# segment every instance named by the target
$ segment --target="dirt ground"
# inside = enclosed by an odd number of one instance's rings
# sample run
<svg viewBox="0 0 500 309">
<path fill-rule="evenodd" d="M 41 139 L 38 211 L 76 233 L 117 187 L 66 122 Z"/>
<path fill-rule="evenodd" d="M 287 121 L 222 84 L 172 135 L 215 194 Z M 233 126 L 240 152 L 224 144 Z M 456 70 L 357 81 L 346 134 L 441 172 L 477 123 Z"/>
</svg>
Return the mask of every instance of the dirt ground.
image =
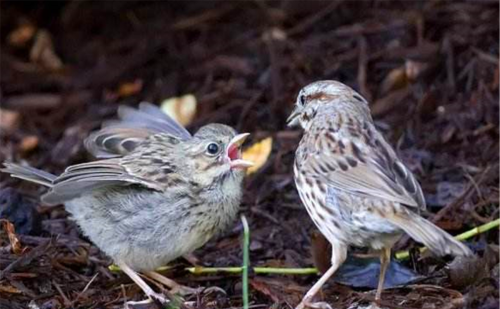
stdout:
<svg viewBox="0 0 500 309">
<path fill-rule="evenodd" d="M 499 218 L 499 107 L 499 10 L 497 1 L 310 1 L 218 1 L 136 2 L 127 1 L 1 2 L 0 16 L 1 33 L 0 120 L 0 161 L 22 162 L 58 174 L 67 166 L 92 159 L 83 149 L 82 140 L 103 121 L 114 118 L 118 105 L 136 106 L 142 100 L 158 103 L 170 97 L 194 93 L 199 104 L 195 119 L 188 127 L 192 132 L 205 123 L 220 122 L 233 126 L 240 132 L 252 132 L 250 143 L 272 136 L 274 150 L 263 168 L 246 179 L 244 200 L 241 209 L 251 225 L 251 266 L 296 267 L 326 266 L 329 254 L 297 196 L 292 176 L 292 161 L 302 132 L 285 127 L 299 89 L 314 80 L 335 79 L 352 86 L 368 99 L 377 125 L 422 184 L 429 210 L 427 217 L 454 236 Z M 39 203 L 40 187 L 0 174 L 0 216 L 14 222 L 15 234 L 9 233 L 6 221 L 0 234 L 0 308 L 122 308 L 125 300 L 144 298 L 142 292 L 125 275 L 109 271 L 110 260 L 78 232 L 78 227 L 68 219 L 63 207 L 50 208 Z M 465 240 L 480 258 L 477 262 L 448 264 L 452 258 L 437 258 L 411 250 L 410 258 L 397 263 L 392 275 L 399 284 L 383 293 L 383 308 L 499 308 L 498 227 Z M 194 275 L 183 270 L 193 263 L 205 266 L 238 266 L 242 264 L 241 224 L 237 221 L 231 230 L 198 250 L 188 259 L 177 259 L 166 274 L 181 283 L 194 287 L 218 286 L 227 293 L 200 294 L 189 299 L 195 308 L 241 308 L 241 276 L 221 273 Z M 314 275 L 280 275 L 250 274 L 250 308 L 293 308 L 318 277 Z M 359 283 L 359 279 L 376 280 L 378 268 L 353 264 L 354 272 L 330 281 L 319 296 L 336 308 L 363 308 L 374 298 L 372 283 Z M 396 250 L 415 249 L 418 245 L 404 237 Z"/>
</svg>

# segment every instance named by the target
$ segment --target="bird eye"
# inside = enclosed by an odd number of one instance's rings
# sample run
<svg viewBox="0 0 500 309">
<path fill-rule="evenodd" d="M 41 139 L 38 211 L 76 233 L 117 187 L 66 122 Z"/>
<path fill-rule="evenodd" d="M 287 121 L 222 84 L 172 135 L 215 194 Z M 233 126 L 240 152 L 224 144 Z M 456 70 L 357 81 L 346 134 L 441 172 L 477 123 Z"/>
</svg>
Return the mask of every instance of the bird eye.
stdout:
<svg viewBox="0 0 500 309">
<path fill-rule="evenodd" d="M 215 155 L 219 152 L 220 148 L 218 144 L 214 143 L 211 143 L 207 145 L 207 149 L 206 150 L 207 154 L 211 155 Z"/>
<path fill-rule="evenodd" d="M 300 105 L 304 106 L 306 102 L 305 103 L 306 99 L 305 101 L 305 95 L 300 95 L 299 97 L 299 101 Z"/>
</svg>

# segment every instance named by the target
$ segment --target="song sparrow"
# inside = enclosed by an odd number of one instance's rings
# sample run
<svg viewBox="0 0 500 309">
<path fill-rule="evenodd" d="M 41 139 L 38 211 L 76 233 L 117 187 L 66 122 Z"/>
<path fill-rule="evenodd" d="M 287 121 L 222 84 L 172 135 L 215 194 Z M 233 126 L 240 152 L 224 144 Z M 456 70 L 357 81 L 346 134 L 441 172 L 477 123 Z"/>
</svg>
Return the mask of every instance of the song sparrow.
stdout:
<svg viewBox="0 0 500 309">
<path fill-rule="evenodd" d="M 423 243 L 434 252 L 441 255 L 452 254 L 460 256 L 469 256 L 473 253 L 463 244 L 456 240 L 447 233 L 419 215 L 426 207 L 421 188 L 411 172 L 398 158 L 395 152 L 374 126 L 367 101 L 351 88 L 337 81 L 318 81 L 307 86 L 300 91 L 295 108 L 288 120 L 289 126 L 300 125 L 305 131 L 297 151 L 294 166 L 295 181 L 300 197 L 313 221 L 332 245 L 332 254 L 331 267 L 309 291 L 297 308 L 315 305 L 311 303 L 313 297 L 321 287 L 334 273 L 346 258 L 348 246 L 369 247 L 376 250 L 380 250 L 381 268 L 376 300 L 380 300 L 386 270 L 390 259 L 391 248 L 404 231 L 416 240 Z"/>
<path fill-rule="evenodd" d="M 38 183 L 51 189 L 41 198 L 44 203 L 51 205 L 64 203 L 66 207 L 85 235 L 112 259 L 145 293 L 149 298 L 153 297 L 163 302 L 167 301 L 163 296 L 154 292 L 138 275 L 137 270 L 171 288 L 179 287 L 175 282 L 155 272 L 155 269 L 182 255 L 189 253 L 203 245 L 215 234 L 227 227 L 236 216 L 241 198 L 241 187 L 245 169 L 253 164 L 241 159 L 240 147 L 248 134 L 236 134 L 235 130 L 223 124 L 209 124 L 199 129 L 193 136 L 184 128 L 152 104 L 142 102 L 138 110 L 123 106 L 118 109 L 120 120 L 109 123 L 86 139 L 85 146 L 93 154 L 102 160 L 69 166 L 60 177 L 28 166 L 5 162 L 3 171 L 15 177 Z"/>
</svg>

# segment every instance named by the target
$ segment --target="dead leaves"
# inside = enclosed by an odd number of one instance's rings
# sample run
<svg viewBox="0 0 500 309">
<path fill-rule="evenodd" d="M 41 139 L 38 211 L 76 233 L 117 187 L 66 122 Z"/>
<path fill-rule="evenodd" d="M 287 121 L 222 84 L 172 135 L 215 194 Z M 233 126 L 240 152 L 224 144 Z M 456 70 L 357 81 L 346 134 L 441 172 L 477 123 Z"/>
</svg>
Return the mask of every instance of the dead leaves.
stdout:
<svg viewBox="0 0 500 309">
<path fill-rule="evenodd" d="M 182 125 L 185 126 L 189 125 L 193 120 L 196 113 L 197 105 L 197 101 L 195 96 L 191 94 L 188 94 L 181 97 L 175 97 L 164 100 L 161 104 L 161 110 L 168 115 L 173 118 Z"/>
<path fill-rule="evenodd" d="M 34 43 L 30 51 L 30 61 L 36 64 L 38 64 L 45 69 L 49 71 L 60 71 L 63 67 L 63 63 L 59 57 L 56 53 L 54 49 L 54 45 L 50 33 L 46 30 L 42 29 L 37 32 L 35 38 Z"/>
<path fill-rule="evenodd" d="M 15 254 L 19 254 L 23 251 L 22 250 L 21 244 L 15 233 L 15 229 L 13 224 L 7 220 L 3 219 L 0 219 L 0 221 L 2 224 L 2 228 L 7 234 L 12 250 Z"/>
<path fill-rule="evenodd" d="M 250 161 L 255 165 L 247 169 L 247 175 L 254 173 L 262 167 L 267 161 L 272 149 L 272 143 L 273 141 L 271 137 L 269 137 L 259 142 L 254 144 L 245 150 L 242 154 L 242 159 Z"/>
<path fill-rule="evenodd" d="M 15 111 L 8 110 L 0 108 L 0 129 L 5 131 L 8 132 L 12 132 L 16 130 L 19 126 L 20 122 L 20 113 Z"/>
<path fill-rule="evenodd" d="M 29 61 L 34 64 L 43 69 L 50 72 L 56 72 L 61 70 L 64 66 L 62 61 L 55 51 L 53 40 L 51 34 L 45 29 L 38 29 L 34 24 L 27 20 L 23 19 L 19 22 L 19 26 L 7 35 L 7 41 L 10 46 L 19 49 L 24 49 L 29 48 Z"/>
<path fill-rule="evenodd" d="M 15 29 L 8 35 L 7 40 L 8 44 L 14 47 L 19 47 L 17 48 L 23 47 L 33 38 L 37 30 L 35 26 L 30 22 L 24 19 L 19 22 L 19 26 Z"/>
</svg>

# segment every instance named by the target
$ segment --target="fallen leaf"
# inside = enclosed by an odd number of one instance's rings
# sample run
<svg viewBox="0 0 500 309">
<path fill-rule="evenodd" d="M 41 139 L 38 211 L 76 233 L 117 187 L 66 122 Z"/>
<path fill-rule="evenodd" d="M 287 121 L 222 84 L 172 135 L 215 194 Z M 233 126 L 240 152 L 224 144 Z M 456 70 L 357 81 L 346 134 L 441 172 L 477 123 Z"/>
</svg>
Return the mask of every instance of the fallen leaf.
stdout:
<svg viewBox="0 0 500 309">
<path fill-rule="evenodd" d="M 449 264 L 447 269 L 450 280 L 453 287 L 462 288 L 472 285 L 476 282 L 488 276 L 489 272 L 488 266 L 484 258 L 479 257 L 475 256 L 476 257 L 457 257 Z"/>
<path fill-rule="evenodd" d="M 20 151 L 25 153 L 33 150 L 38 146 L 39 140 L 37 136 L 31 135 L 23 138 L 20 143 Z"/>
<path fill-rule="evenodd" d="M 272 292 L 272 288 L 267 285 L 265 281 L 253 279 L 249 281 L 252 288 L 269 297 L 273 302 L 278 303 L 281 301 L 277 294 L 280 294 L 273 291 Z"/>
<path fill-rule="evenodd" d="M 12 250 L 15 254 L 20 254 L 22 251 L 21 245 L 15 233 L 14 225 L 10 222 L 9 221 L 4 219 L 0 219 L 3 228 L 6 232 L 8 236 Z"/>
<path fill-rule="evenodd" d="M 311 252 L 314 264 L 317 269 L 323 274 L 330 268 L 331 264 L 331 246 L 327 239 L 318 231 L 314 230 L 311 236 Z"/>
<path fill-rule="evenodd" d="M 385 94 L 392 90 L 395 90 L 403 88 L 407 86 L 409 82 L 408 76 L 407 75 L 407 71 L 406 67 L 402 66 L 392 70 L 389 72 L 381 84 L 381 92 Z"/>
<path fill-rule="evenodd" d="M 15 287 L 8 285 L 0 285 L 0 292 L 4 293 L 15 294 L 21 294 L 22 292 L 18 289 Z"/>
<path fill-rule="evenodd" d="M 191 123 L 196 113 L 197 105 L 197 101 L 194 95 L 189 94 L 181 97 L 175 97 L 164 100 L 161 104 L 161 110 L 168 115 L 173 118 L 182 125 L 186 126 Z"/>
<path fill-rule="evenodd" d="M 242 159 L 250 161 L 254 163 L 254 165 L 247 169 L 247 175 L 254 173 L 262 167 L 266 162 L 271 152 L 272 148 L 272 139 L 273 138 L 269 137 L 259 142 L 254 144 L 245 150 L 242 154 Z"/>
<path fill-rule="evenodd" d="M 128 82 L 122 83 L 119 87 L 117 91 L 117 95 L 120 97 L 128 97 L 134 95 L 138 93 L 142 90 L 143 86 L 143 81 L 139 79 L 136 80 L 132 82 Z"/>
<path fill-rule="evenodd" d="M 8 132 L 14 131 L 19 125 L 20 121 L 20 114 L 17 112 L 4 109 L 0 109 L 0 129 L 4 130 Z"/>
<path fill-rule="evenodd" d="M 22 20 L 17 28 L 15 29 L 8 35 L 7 40 L 8 44 L 15 47 L 23 47 L 32 39 L 36 32 L 36 27 L 30 22 L 26 20 Z"/>
<path fill-rule="evenodd" d="M 30 59 L 32 62 L 40 65 L 44 68 L 50 71 L 57 71 L 63 68 L 63 64 L 61 60 L 55 52 L 54 47 L 51 36 L 49 32 L 45 30 L 39 30 L 36 35 L 34 43 L 30 51 Z"/>
<path fill-rule="evenodd" d="M 387 95 L 377 100 L 371 105 L 372 115 L 377 116 L 381 116 L 387 113 L 397 106 L 399 103 L 404 102 L 406 98 L 410 95 L 410 87 L 405 87 L 400 89 L 392 91 Z"/>
</svg>

